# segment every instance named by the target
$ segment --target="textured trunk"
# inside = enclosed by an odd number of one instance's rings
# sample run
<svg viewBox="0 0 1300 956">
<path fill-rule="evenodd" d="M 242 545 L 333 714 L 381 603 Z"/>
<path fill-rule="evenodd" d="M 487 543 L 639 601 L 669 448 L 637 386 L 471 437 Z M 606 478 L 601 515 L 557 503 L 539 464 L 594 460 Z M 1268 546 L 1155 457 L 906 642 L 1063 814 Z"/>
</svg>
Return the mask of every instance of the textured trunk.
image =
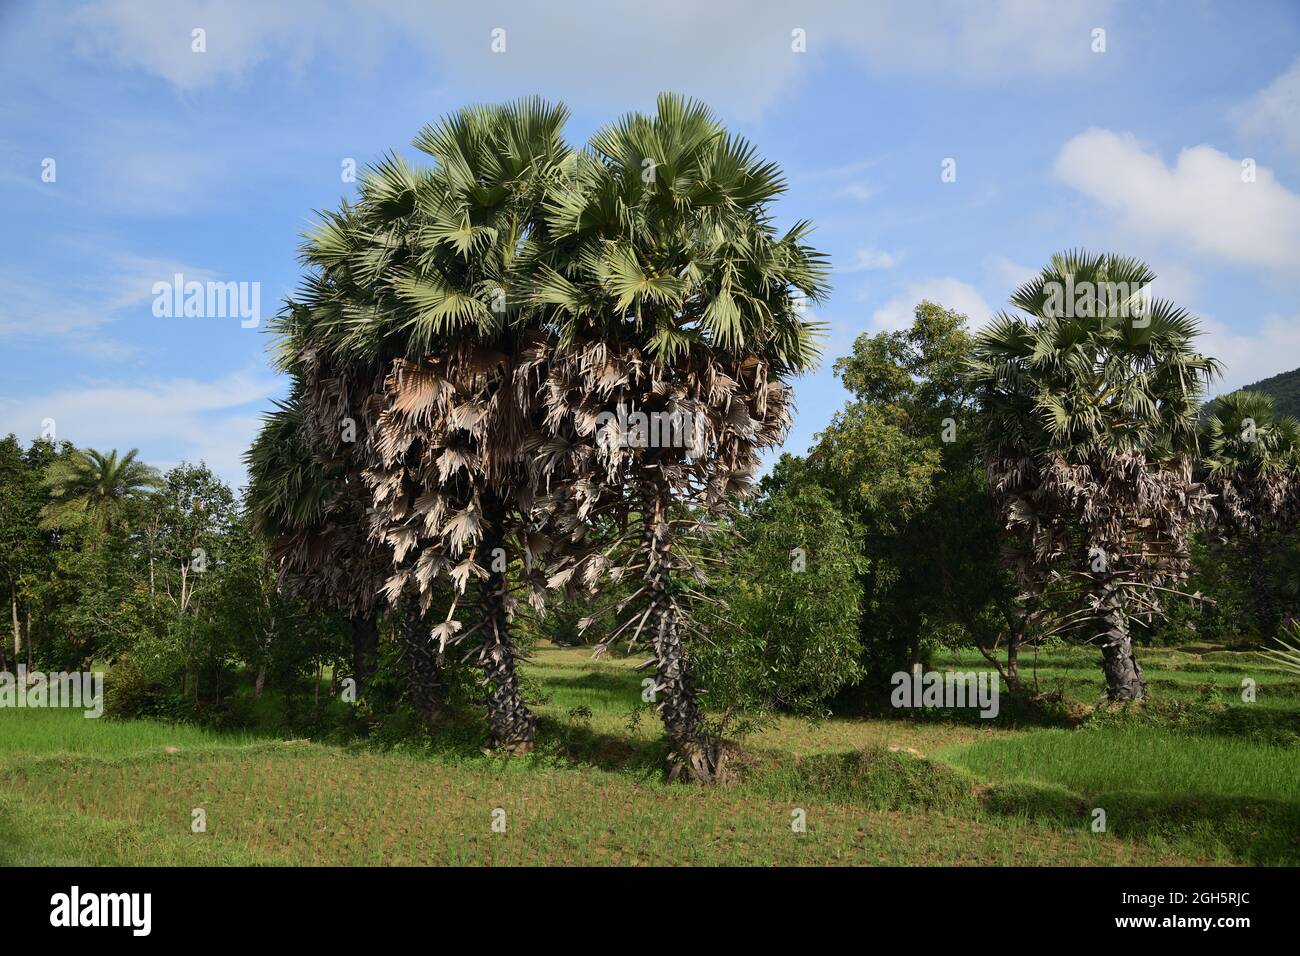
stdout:
<svg viewBox="0 0 1300 956">
<path fill-rule="evenodd" d="M 1257 531 L 1250 537 L 1249 570 L 1249 577 L 1255 611 L 1262 637 L 1266 639 L 1276 636 L 1279 626 L 1279 612 L 1268 587 L 1267 574 L 1267 564 L 1262 533 Z"/>
<path fill-rule="evenodd" d="M 1146 698 L 1146 684 L 1142 676 L 1142 670 L 1135 657 L 1128 627 L 1128 619 L 1121 600 L 1119 588 L 1107 580 L 1101 578 L 1095 586 L 1099 601 L 1100 624 L 1099 637 L 1103 655 L 1102 664 L 1106 680 L 1108 701 L 1114 702 L 1140 701 Z"/>
<path fill-rule="evenodd" d="M 367 689 L 375 674 L 379 639 L 377 615 L 374 611 L 367 614 L 358 614 L 350 619 L 352 647 L 352 675 L 356 683 L 356 692 L 359 699 Z"/>
<path fill-rule="evenodd" d="M 508 752 L 523 753 L 532 749 L 536 734 L 537 720 L 528 708 L 520 687 L 516 671 L 516 650 L 510 635 L 509 609 L 507 602 L 507 574 L 500 566 L 498 549 L 504 545 L 500 530 L 504 514 L 500 505 L 489 500 L 485 505 L 484 515 L 490 530 L 480 545 L 488 573 L 481 586 L 484 637 L 480 646 L 479 663 L 484 672 L 488 694 L 487 704 L 491 730 L 491 747 Z"/>
<path fill-rule="evenodd" d="M 255 699 L 260 699 L 264 692 L 265 685 L 267 674 L 267 669 L 264 663 L 259 668 L 255 680 Z"/>
<path fill-rule="evenodd" d="M 11 580 L 11 609 L 12 631 L 14 646 L 14 652 L 15 662 L 19 661 L 21 657 L 20 639 L 21 635 L 19 615 L 16 594 L 16 587 Z"/>
<path fill-rule="evenodd" d="M 646 528 L 649 562 L 647 572 L 650 606 L 648 621 L 653 636 L 656 662 L 656 703 L 672 746 L 668 759 L 668 776 L 670 780 L 686 778 L 699 783 L 719 783 L 725 776 L 726 753 L 721 741 L 707 733 L 697 698 L 691 683 L 683 641 L 684 623 L 682 612 L 673 593 L 672 580 L 670 528 L 666 495 L 661 495 L 648 511 Z"/>
<path fill-rule="evenodd" d="M 446 711 L 446 697 L 439 651 L 433 645 L 428 628 L 415 598 L 409 598 L 402 604 L 400 630 L 404 657 L 407 664 L 407 699 L 415 710 L 426 720 L 433 720 Z"/>
</svg>

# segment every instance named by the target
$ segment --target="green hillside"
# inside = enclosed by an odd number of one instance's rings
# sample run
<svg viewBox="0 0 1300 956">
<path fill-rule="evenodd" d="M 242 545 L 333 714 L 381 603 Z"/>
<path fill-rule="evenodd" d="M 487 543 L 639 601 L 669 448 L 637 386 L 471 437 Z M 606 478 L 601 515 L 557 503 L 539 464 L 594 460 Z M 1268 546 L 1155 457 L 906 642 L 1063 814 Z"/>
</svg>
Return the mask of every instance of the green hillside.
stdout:
<svg viewBox="0 0 1300 956">
<path fill-rule="evenodd" d="M 1253 390 L 1264 392 L 1272 396 L 1279 412 L 1290 415 L 1300 417 L 1300 368 L 1292 371 L 1276 375 L 1249 386 Z"/>
<path fill-rule="evenodd" d="M 1278 412 L 1300 418 L 1300 368 L 1292 371 L 1279 374 L 1247 386 L 1247 390 L 1263 392 L 1273 397 Z"/>
</svg>

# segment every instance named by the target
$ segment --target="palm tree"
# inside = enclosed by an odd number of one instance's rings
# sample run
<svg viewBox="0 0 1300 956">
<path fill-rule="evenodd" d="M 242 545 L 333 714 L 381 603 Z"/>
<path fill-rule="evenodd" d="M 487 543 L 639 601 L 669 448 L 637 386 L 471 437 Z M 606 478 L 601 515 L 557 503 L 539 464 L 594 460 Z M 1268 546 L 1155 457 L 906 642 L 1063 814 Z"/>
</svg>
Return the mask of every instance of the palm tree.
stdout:
<svg viewBox="0 0 1300 956">
<path fill-rule="evenodd" d="M 377 165 L 363 183 L 359 203 L 325 215 L 304 247 L 304 260 L 314 269 L 280 320 L 282 367 L 301 377 L 307 433 L 315 458 L 361 476 L 371 498 L 369 535 L 392 551 L 392 572 L 384 592 L 395 607 L 413 597 L 427 614 L 442 583 L 450 582 L 457 594 L 446 617 L 429 634 L 439 647 L 477 635 L 477 660 L 485 675 L 494 746 L 513 751 L 530 749 L 537 726 L 518 685 L 510 621 L 515 602 L 507 568 L 519 557 L 531 567 L 530 527 L 535 502 L 529 492 L 526 440 L 536 427 L 537 355 L 518 288 L 524 264 L 550 255 L 539 207 L 547 185 L 571 154 L 559 135 L 568 111 L 533 99 L 506 106 L 465 109 L 425 129 L 414 144 L 436 160 L 433 168 L 416 171 L 394 156 Z M 464 629 L 465 594 L 477 583 L 479 622 Z M 354 442 L 341 440 L 339 425 L 345 418 L 357 425 Z M 544 580 L 529 581 L 536 601 Z"/>
<path fill-rule="evenodd" d="M 300 387 L 294 387 L 288 400 L 276 403 L 276 408 L 264 417 L 263 428 L 244 457 L 251 478 L 246 498 L 256 532 L 268 540 L 280 588 L 316 608 L 342 611 L 348 618 L 352 639 L 352 673 L 360 695 L 367 689 L 376 669 L 380 592 L 391 568 L 391 555 L 382 545 L 370 540 L 366 515 L 369 499 L 359 478 L 328 470 L 311 455 L 304 438 L 305 425 Z"/>
<path fill-rule="evenodd" d="M 985 457 L 990 491 L 1008 532 L 1007 559 L 1027 594 L 1065 604 L 1057 631 L 1083 633 L 1101 646 L 1108 698 L 1112 701 L 1141 700 L 1147 692 L 1129 635 L 1133 617 L 1153 618 L 1161 612 L 1160 595 L 1174 591 L 1187 572 L 1190 530 L 1211 515 L 1209 492 L 1192 481 L 1200 395 L 1220 365 L 1193 350 L 1198 321 L 1168 301 L 1147 299 L 1144 291 L 1155 276 L 1142 261 L 1076 250 L 1055 256 L 1041 274 L 1017 290 L 1010 299 L 1020 314 L 1001 314 L 976 341 L 970 368 L 985 424 Z"/>
<path fill-rule="evenodd" d="M 762 162 L 751 145 L 729 134 L 703 104 L 665 93 L 652 116 L 633 114 L 597 133 L 566 179 L 553 182 L 547 209 L 548 228 L 561 254 L 530 269 L 529 298 L 557 344 L 547 366 L 546 435 L 537 455 L 541 466 L 567 478 L 553 485 L 552 526 L 565 561 L 549 583 L 594 588 L 604 576 L 639 575 L 639 585 L 612 609 L 624 617 L 607 640 L 649 641 L 656 664 L 656 702 L 671 742 L 670 773 L 708 782 L 722 776 L 725 751 L 705 720 L 690 678 L 688 643 L 700 629 L 695 610 L 707 574 L 693 542 L 738 496 L 749 493 L 762 450 L 780 444 L 790 423 L 792 402 L 787 380 L 815 362 L 817 325 L 802 316 L 801 299 L 817 300 L 827 292 L 825 259 L 802 242 L 811 227 L 804 221 L 778 236 L 768 207 L 786 188 L 777 166 Z M 600 522 L 620 529 L 605 541 L 584 531 Z"/>
<path fill-rule="evenodd" d="M 133 449 L 119 458 L 116 449 L 106 455 L 94 449 L 82 450 L 72 450 L 68 455 L 57 458 L 48 468 L 45 479 L 52 500 L 43 508 L 41 526 L 46 528 L 71 527 L 87 524 L 98 533 L 107 533 L 114 527 L 127 503 L 160 486 L 161 482 L 157 470 L 135 459 L 139 450 Z"/>
<path fill-rule="evenodd" d="M 1300 468 L 1296 468 L 1300 447 L 1300 422 L 1291 417 L 1277 414 L 1271 397 L 1261 392 L 1239 391 L 1217 398 L 1203 420 L 1201 437 L 1207 485 L 1217 496 L 1216 508 L 1221 526 L 1231 535 L 1242 540 L 1246 547 L 1256 614 L 1265 636 L 1276 634 L 1280 615 L 1266 580 L 1265 532 L 1285 524 L 1289 503 L 1300 487 Z"/>
</svg>

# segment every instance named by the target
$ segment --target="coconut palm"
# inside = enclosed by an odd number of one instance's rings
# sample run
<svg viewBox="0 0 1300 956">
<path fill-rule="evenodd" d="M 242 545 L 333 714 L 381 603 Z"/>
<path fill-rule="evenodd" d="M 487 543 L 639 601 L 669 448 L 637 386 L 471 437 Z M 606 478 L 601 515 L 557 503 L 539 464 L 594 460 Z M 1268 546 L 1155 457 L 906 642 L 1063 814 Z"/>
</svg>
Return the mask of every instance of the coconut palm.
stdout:
<svg viewBox="0 0 1300 956">
<path fill-rule="evenodd" d="M 1272 398 L 1261 392 L 1239 391 L 1220 397 L 1213 403 L 1203 421 L 1201 438 L 1207 486 L 1217 495 L 1216 509 L 1222 528 L 1245 545 L 1257 617 L 1264 635 L 1274 635 L 1279 622 L 1278 608 L 1267 585 L 1265 543 L 1266 532 L 1285 525 L 1300 484 L 1300 469 L 1296 468 L 1300 447 L 1300 424 L 1292 417 L 1277 414 Z"/>
<path fill-rule="evenodd" d="M 537 100 L 463 110 L 425 129 L 414 144 L 436 160 L 432 168 L 416 171 L 394 156 L 377 165 L 362 184 L 360 202 L 324 216 L 303 249 L 312 272 L 278 324 L 284 365 L 304 382 L 304 408 L 318 461 L 344 461 L 346 471 L 360 474 L 371 494 L 370 535 L 393 551 L 393 569 L 384 591 L 394 606 L 413 596 L 427 613 L 442 582 L 450 582 L 457 594 L 445 619 L 431 630 L 439 649 L 477 634 L 477 660 L 485 675 L 494 745 L 513 751 L 530 748 L 537 725 L 519 690 L 510 625 L 515 599 L 507 574 L 511 562 L 532 563 L 527 531 L 533 519 L 524 442 L 538 417 L 532 409 L 538 384 L 528 312 L 516 293 L 524 265 L 550 254 L 539 206 L 548 182 L 570 155 L 559 134 L 568 112 Z M 479 621 L 464 629 L 467 592 L 476 584 Z M 357 426 L 353 442 L 343 441 L 338 424 L 346 418 Z"/>
<path fill-rule="evenodd" d="M 133 449 L 120 457 L 115 449 L 106 455 L 92 448 L 82 450 L 74 450 L 52 462 L 47 471 L 45 480 L 52 499 L 42 511 L 41 527 L 73 527 L 86 524 L 99 533 L 106 533 L 114 527 L 127 503 L 160 486 L 161 481 L 157 470 L 135 459 L 139 451 Z"/>
<path fill-rule="evenodd" d="M 1047 268 L 1010 297 L 1019 313 L 999 315 L 976 341 L 970 372 L 981 401 L 989 488 L 1009 534 L 1007 558 L 1026 593 L 1065 602 L 1057 631 L 1082 633 L 1100 645 L 1108 698 L 1113 701 L 1142 699 L 1147 691 L 1129 634 L 1134 617 L 1150 620 L 1162 612 L 1160 598 L 1186 576 L 1190 530 L 1211 514 L 1209 493 L 1192 479 L 1200 395 L 1220 366 L 1193 349 L 1198 320 L 1167 301 L 1149 299 L 1144 291 L 1155 276 L 1142 261 L 1112 255 L 1075 251 L 1054 256 Z"/>
<path fill-rule="evenodd" d="M 665 93 L 652 116 L 633 114 L 598 132 L 565 179 L 552 183 L 546 219 L 558 256 L 533 264 L 528 296 L 557 346 L 547 363 L 545 436 L 536 460 L 566 479 L 551 486 L 556 547 L 567 552 L 551 584 L 595 587 L 604 575 L 638 575 L 638 584 L 613 609 L 624 616 L 608 640 L 648 641 L 656 666 L 656 701 L 672 746 L 670 773 L 708 782 L 721 776 L 726 751 L 708 728 L 691 682 L 688 643 L 699 628 L 696 609 L 706 575 L 693 541 L 739 496 L 749 492 L 761 452 L 780 443 L 789 425 L 792 402 L 787 380 L 815 362 L 817 325 L 803 317 L 800 303 L 826 294 L 825 258 L 803 243 L 810 226 L 801 221 L 782 236 L 773 227 L 769 206 L 786 188 L 778 168 L 760 160 L 752 146 L 726 132 L 706 106 Z M 620 529 L 604 541 L 586 534 L 586 528 L 602 524 Z"/>
</svg>

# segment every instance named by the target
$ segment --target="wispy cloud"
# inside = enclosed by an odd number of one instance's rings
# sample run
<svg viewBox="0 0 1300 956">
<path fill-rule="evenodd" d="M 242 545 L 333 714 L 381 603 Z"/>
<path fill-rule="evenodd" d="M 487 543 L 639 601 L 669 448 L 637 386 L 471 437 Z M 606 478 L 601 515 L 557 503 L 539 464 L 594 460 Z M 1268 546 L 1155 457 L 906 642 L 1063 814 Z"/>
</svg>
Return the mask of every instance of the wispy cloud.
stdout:
<svg viewBox="0 0 1300 956">
<path fill-rule="evenodd" d="M 1300 57 L 1268 86 L 1234 109 L 1231 114 L 1243 136 L 1262 145 L 1278 144 L 1294 157 L 1300 157 Z"/>
<path fill-rule="evenodd" d="M 711 100 L 741 113 L 758 114 L 807 77 L 810 64 L 833 52 L 845 54 L 871 71 L 951 76 L 979 82 L 1068 73 L 1087 64 L 1089 31 L 1110 8 L 1109 0 L 1082 0 L 1064 7 L 1049 0 L 998 0 L 985 4 L 940 0 L 919 6 L 912 0 L 810 0 L 796 7 L 745 0 L 674 0 L 620 6 L 614 18 L 606 0 L 572 0 L 558 16 L 554 5 L 490 2 L 450 5 L 395 0 L 327 5 L 296 0 L 270 4 L 255 0 L 98 0 L 80 7 L 71 18 L 81 37 L 81 52 L 159 77 L 185 92 L 222 82 L 242 82 L 263 62 L 298 69 L 318 58 L 374 61 L 378 47 L 396 42 L 422 45 L 446 75 L 466 77 L 487 96 L 514 91 L 544 75 L 548 83 L 571 87 L 587 102 L 645 98 L 662 89 L 709 90 Z M 207 52 L 193 52 L 193 30 L 203 28 Z M 603 42 L 591 42 L 593 23 L 605 24 Z"/>
<path fill-rule="evenodd" d="M 860 248 L 855 252 L 852 262 L 838 270 L 842 272 L 851 273 L 872 270 L 887 270 L 895 268 L 898 264 L 900 258 L 887 251 L 871 248 Z"/>
<path fill-rule="evenodd" d="M 228 373 L 216 379 L 173 378 L 141 383 L 102 382 L 52 391 L 43 395 L 12 399 L 0 410 L 0 435 L 12 432 L 25 439 L 39 435 L 44 420 L 53 418 L 57 437 L 82 447 L 119 448 L 140 447 L 146 460 L 165 467 L 183 460 L 205 461 L 226 480 L 241 484 L 245 472 L 240 458 L 254 436 L 259 422 L 258 408 L 283 390 L 283 383 L 268 371 Z"/>
<path fill-rule="evenodd" d="M 152 299 L 151 287 L 157 281 L 169 281 L 178 272 L 201 282 L 212 278 L 212 272 L 166 259 L 104 250 L 73 242 L 63 247 L 56 270 L 39 275 L 10 266 L 0 273 L 6 294 L 0 298 L 0 339 L 51 340 L 58 348 L 71 348 L 100 358 L 121 359 L 136 353 L 136 347 L 102 338 L 103 327 L 141 308 Z"/>
<path fill-rule="evenodd" d="M 1249 328 L 1231 327 L 1212 316 L 1202 316 L 1203 336 L 1197 346 L 1205 352 L 1219 359 L 1224 365 L 1224 379 L 1212 390 L 1217 394 L 1234 390 L 1279 373 L 1295 369 L 1300 355 L 1300 313 L 1289 316 L 1270 314 Z"/>
</svg>

